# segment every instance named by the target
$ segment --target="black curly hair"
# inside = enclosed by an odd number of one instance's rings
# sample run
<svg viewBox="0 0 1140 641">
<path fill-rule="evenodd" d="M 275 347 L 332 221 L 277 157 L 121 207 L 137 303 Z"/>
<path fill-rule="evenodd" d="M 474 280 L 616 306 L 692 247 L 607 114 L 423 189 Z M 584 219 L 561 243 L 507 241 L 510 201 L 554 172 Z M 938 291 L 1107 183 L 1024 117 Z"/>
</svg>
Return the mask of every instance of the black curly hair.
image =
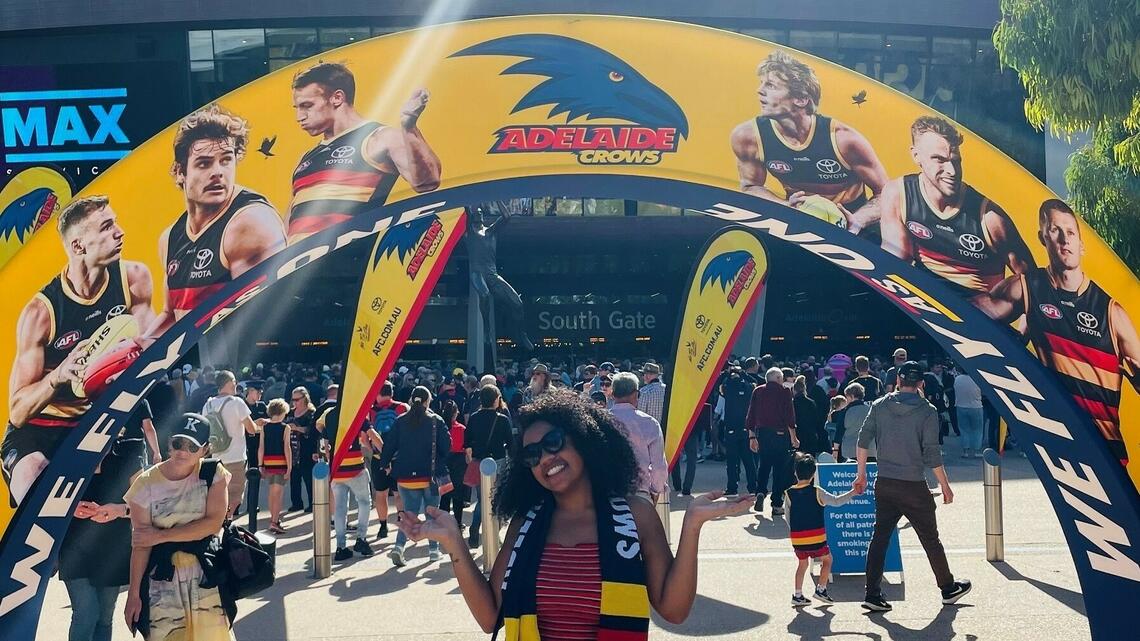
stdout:
<svg viewBox="0 0 1140 641">
<path fill-rule="evenodd" d="M 545 422 L 562 429 L 582 458 L 596 501 L 601 501 L 613 497 L 624 497 L 635 493 L 640 473 L 638 465 L 624 427 L 607 409 L 601 408 L 573 393 L 554 391 L 519 409 L 518 418 L 520 426 L 519 442 L 528 429 L 538 422 Z M 507 519 L 524 515 L 528 510 L 552 494 L 536 480 L 530 468 L 515 455 L 510 460 L 496 489 L 493 504 L 493 512 L 501 518 Z"/>
</svg>

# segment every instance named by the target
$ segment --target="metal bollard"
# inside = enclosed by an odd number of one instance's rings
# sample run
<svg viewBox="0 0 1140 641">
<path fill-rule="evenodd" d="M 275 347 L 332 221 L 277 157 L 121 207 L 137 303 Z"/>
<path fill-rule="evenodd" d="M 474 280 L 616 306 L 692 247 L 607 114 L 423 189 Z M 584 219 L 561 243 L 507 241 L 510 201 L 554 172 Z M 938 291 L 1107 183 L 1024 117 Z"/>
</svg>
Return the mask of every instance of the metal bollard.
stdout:
<svg viewBox="0 0 1140 641">
<path fill-rule="evenodd" d="M 313 578 L 321 579 L 329 577 L 331 573 L 331 543 L 329 497 L 330 493 L 329 480 L 329 464 L 322 459 L 313 466 L 313 502 L 312 506 L 313 524 Z"/>
<path fill-rule="evenodd" d="M 994 449 L 986 449 L 983 454 L 986 543 L 986 553 L 987 561 L 994 562 L 1004 562 L 1004 536 L 1003 531 L 1000 457 Z"/>
<path fill-rule="evenodd" d="M 664 489 L 659 496 L 655 507 L 665 531 L 667 543 L 672 544 L 670 521 L 670 496 L 671 490 L 667 483 Z"/>
<path fill-rule="evenodd" d="M 248 514 L 248 531 L 253 532 L 258 532 L 258 518 L 260 495 L 260 491 L 261 473 L 259 468 L 252 467 L 246 470 L 246 486 L 247 490 L 246 503 Z"/>
<path fill-rule="evenodd" d="M 481 475 L 479 489 L 482 514 L 481 533 L 481 541 L 483 549 L 483 573 L 489 573 L 499 552 L 501 544 L 498 519 L 492 513 L 492 495 L 498 472 L 498 464 L 495 459 L 488 457 L 481 461 L 479 467 Z"/>
</svg>

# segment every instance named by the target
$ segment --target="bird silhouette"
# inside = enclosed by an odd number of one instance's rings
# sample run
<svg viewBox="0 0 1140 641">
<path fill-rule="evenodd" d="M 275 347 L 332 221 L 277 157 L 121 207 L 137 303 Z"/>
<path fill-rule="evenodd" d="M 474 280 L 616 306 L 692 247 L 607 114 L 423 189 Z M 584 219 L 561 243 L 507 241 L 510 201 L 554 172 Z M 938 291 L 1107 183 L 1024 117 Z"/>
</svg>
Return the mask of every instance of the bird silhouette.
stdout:
<svg viewBox="0 0 1140 641">
<path fill-rule="evenodd" d="M 263 138 L 258 151 L 264 155 L 267 158 L 276 154 L 272 153 L 272 148 L 277 140 L 277 136 L 275 135 L 271 138 Z"/>
<path fill-rule="evenodd" d="M 552 105 L 548 117 L 565 114 L 568 122 L 578 117 L 618 119 L 649 127 L 673 127 L 682 137 L 687 138 L 688 126 L 685 114 L 672 98 L 626 62 L 597 46 L 571 38 L 549 34 L 518 34 L 486 41 L 454 53 L 450 57 L 491 55 L 526 58 L 506 68 L 500 75 L 533 75 L 547 78 L 524 95 L 510 113 L 515 113 L 531 107 Z"/>
<path fill-rule="evenodd" d="M 750 251 L 738 250 L 721 254 L 710 260 L 702 274 L 700 288 L 702 292 L 709 281 L 719 285 L 722 291 L 727 291 L 730 285 L 734 283 L 741 270 L 751 257 Z"/>
<path fill-rule="evenodd" d="M 852 104 L 862 107 L 860 106 L 865 103 L 867 98 L 867 90 L 862 90 L 852 96 Z"/>
</svg>

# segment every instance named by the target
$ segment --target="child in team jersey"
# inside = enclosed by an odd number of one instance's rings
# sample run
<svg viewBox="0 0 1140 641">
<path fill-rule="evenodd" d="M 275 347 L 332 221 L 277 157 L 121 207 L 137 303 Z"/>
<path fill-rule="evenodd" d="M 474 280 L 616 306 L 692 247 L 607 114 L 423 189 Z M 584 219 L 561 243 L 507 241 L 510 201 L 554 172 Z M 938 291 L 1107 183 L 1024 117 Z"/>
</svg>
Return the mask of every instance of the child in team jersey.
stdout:
<svg viewBox="0 0 1140 641">
<path fill-rule="evenodd" d="M 285 530 L 280 521 L 285 483 L 289 480 L 292 470 L 292 451 L 288 426 L 283 422 L 289 411 L 289 405 L 282 399 L 272 399 L 267 407 L 269 421 L 262 428 L 259 456 L 259 463 L 262 470 L 262 476 L 269 485 L 269 504 L 271 520 L 268 530 L 277 534 L 284 534 Z"/>
<path fill-rule="evenodd" d="M 816 599 L 825 603 L 834 602 L 826 590 L 832 564 L 832 560 L 824 528 L 824 507 L 845 505 L 857 492 L 853 489 L 841 495 L 834 495 L 815 485 L 816 462 L 812 454 L 796 453 L 793 464 L 796 481 L 785 493 L 785 502 L 792 546 L 798 560 L 791 606 L 798 608 L 808 605 L 812 602 L 802 594 L 802 584 L 812 558 L 820 558 L 822 565 L 820 575 L 813 595 Z"/>
</svg>

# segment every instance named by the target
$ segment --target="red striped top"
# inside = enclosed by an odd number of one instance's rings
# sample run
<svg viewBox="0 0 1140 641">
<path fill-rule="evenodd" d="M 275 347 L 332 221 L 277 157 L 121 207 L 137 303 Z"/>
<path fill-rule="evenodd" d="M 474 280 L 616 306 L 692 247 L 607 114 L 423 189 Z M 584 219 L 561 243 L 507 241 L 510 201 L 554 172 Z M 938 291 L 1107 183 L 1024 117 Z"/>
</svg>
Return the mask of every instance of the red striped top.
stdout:
<svg viewBox="0 0 1140 641">
<path fill-rule="evenodd" d="M 569 547 L 549 543 L 545 548 L 540 563 L 536 581 L 537 618 L 540 636 L 545 641 L 576 641 L 597 639 L 601 600 L 601 576 L 597 544 L 585 544 Z"/>
</svg>

